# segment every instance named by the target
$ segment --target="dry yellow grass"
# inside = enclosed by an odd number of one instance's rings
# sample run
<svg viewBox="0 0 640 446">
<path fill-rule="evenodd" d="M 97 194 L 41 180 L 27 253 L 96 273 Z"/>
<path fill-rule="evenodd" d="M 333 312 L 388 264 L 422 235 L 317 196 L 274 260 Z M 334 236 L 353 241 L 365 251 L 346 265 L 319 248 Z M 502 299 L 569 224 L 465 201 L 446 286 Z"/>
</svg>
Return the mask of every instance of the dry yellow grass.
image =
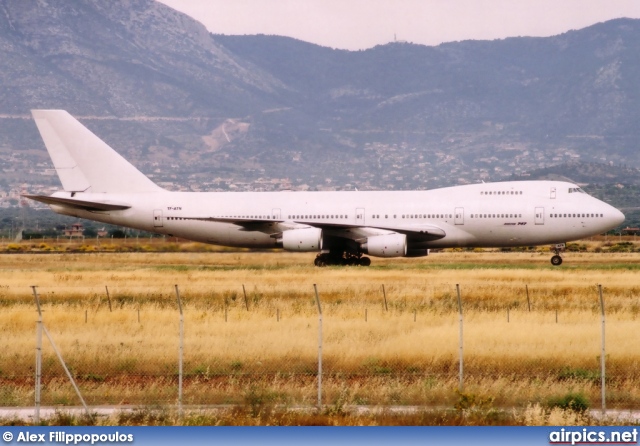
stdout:
<svg viewBox="0 0 640 446">
<path fill-rule="evenodd" d="M 382 296 L 380 286 L 385 283 L 389 301 L 395 305 L 436 301 L 446 298 L 454 291 L 456 282 L 462 286 L 466 305 L 481 307 L 520 305 L 526 301 L 525 285 L 529 286 L 531 297 L 539 307 L 563 306 L 593 295 L 596 283 L 603 283 L 607 288 L 608 303 L 627 306 L 638 303 L 636 295 L 640 288 L 636 275 L 640 265 L 640 256 L 633 254 L 567 254 L 565 266 L 557 268 L 548 265 L 548 254 L 528 253 L 439 253 L 424 259 L 377 259 L 374 268 L 316 268 L 310 265 L 313 255 L 281 253 L 161 253 L 99 254 L 0 255 L 0 298 L 27 301 L 31 295 L 30 285 L 39 285 L 43 297 L 64 294 L 63 300 L 84 303 L 90 294 L 104 295 L 104 286 L 108 285 L 115 293 L 135 293 L 143 302 L 145 295 L 172 295 L 173 284 L 180 284 L 186 299 L 205 301 L 207 296 L 225 293 L 240 293 L 243 283 L 248 291 L 264 296 L 298 300 L 303 296 L 313 296 L 312 284 L 317 283 L 326 301 L 379 302 Z"/>
<path fill-rule="evenodd" d="M 312 285 L 317 283 L 324 309 L 323 350 L 325 401 L 359 404 L 422 404 L 452 406 L 458 400 L 458 317 L 455 285 L 460 283 L 464 305 L 465 391 L 492 400 L 494 405 L 523 407 L 571 392 L 581 393 L 594 404 L 599 404 L 600 315 L 596 283 L 604 284 L 607 307 L 607 358 L 610 406 L 639 407 L 640 384 L 637 324 L 640 257 L 636 254 L 567 254 L 562 268 L 549 266 L 547 253 L 439 253 L 424 259 L 376 260 L 373 268 L 315 268 L 309 265 L 313 255 L 282 253 L 171 253 L 0 255 L 0 343 L 3 353 L 0 357 L 0 404 L 28 404 L 31 400 L 36 317 L 30 285 L 37 285 L 43 303 L 45 323 L 77 378 L 87 399 L 93 403 L 175 402 L 178 344 L 178 316 L 173 284 L 178 284 L 185 303 L 185 403 L 238 403 L 258 397 L 286 404 L 314 404 L 318 322 Z M 75 405 L 75 397 L 45 339 L 44 402 Z M 109 288 L 113 311 L 109 311 L 104 286 Z M 249 311 L 245 308 L 242 284 L 247 292 Z M 385 285 L 388 312 L 380 286 Z M 533 311 L 529 312 L 525 285 Z"/>
</svg>

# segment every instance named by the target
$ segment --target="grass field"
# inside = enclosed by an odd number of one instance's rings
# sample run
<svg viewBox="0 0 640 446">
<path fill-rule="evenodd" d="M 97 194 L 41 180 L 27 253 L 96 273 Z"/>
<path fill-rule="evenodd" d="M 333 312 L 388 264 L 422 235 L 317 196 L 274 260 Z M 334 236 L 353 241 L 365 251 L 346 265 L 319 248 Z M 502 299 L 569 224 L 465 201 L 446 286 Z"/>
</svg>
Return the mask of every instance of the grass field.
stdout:
<svg viewBox="0 0 640 446">
<path fill-rule="evenodd" d="M 179 286 L 184 306 L 184 404 L 241 404 L 258 414 L 266 407 L 314 406 L 317 402 L 318 317 L 313 285 L 317 284 L 323 308 L 323 403 L 335 408 L 356 405 L 417 405 L 442 408 L 518 409 L 531 415 L 533 407 L 600 406 L 601 323 L 597 284 L 603 284 L 606 313 L 607 407 L 640 408 L 640 340 L 638 314 L 640 310 L 640 255 L 634 252 L 568 252 L 561 268 L 549 265 L 549 252 L 440 252 L 423 259 L 375 259 L 372 268 L 316 268 L 310 265 L 314 255 L 273 252 L 191 252 L 0 254 L 0 406 L 33 405 L 34 362 L 36 315 L 31 286 L 36 285 L 44 311 L 44 322 L 65 359 L 89 404 L 173 404 L 177 401 L 178 315 L 174 284 Z M 43 404 L 76 405 L 78 401 L 45 337 L 43 353 Z M 456 284 L 460 285 L 464 315 L 464 391 L 459 392 L 459 323 Z"/>
</svg>

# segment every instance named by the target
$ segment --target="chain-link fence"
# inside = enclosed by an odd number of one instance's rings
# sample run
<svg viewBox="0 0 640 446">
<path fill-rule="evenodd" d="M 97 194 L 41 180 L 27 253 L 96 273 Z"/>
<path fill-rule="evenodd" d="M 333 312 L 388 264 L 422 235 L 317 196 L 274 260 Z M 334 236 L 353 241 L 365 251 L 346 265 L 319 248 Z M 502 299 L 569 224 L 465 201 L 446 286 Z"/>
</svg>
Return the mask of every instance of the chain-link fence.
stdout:
<svg viewBox="0 0 640 446">
<path fill-rule="evenodd" d="M 430 288 L 422 300 L 404 298 L 399 288 L 371 285 L 380 296 L 377 302 L 357 300 L 336 291 L 340 284 L 333 284 L 326 300 L 319 285 L 319 303 L 311 286 L 307 293 L 290 294 L 287 287 L 263 291 L 256 285 L 239 285 L 237 291 L 191 288 L 187 285 L 175 289 L 155 290 L 148 286 L 120 288 L 116 285 L 93 289 L 60 286 L 36 288 L 41 302 L 43 324 L 55 343 L 87 405 L 225 405 L 230 404 L 303 406 L 330 405 L 410 405 L 450 407 L 463 401 L 500 407 L 521 407 L 530 404 L 581 404 L 597 408 L 602 406 L 602 382 L 605 386 L 607 408 L 640 408 L 640 386 L 638 308 L 615 307 L 607 313 L 605 348 L 606 381 L 602 379 L 603 324 L 596 287 L 592 299 L 547 302 L 534 300 L 553 292 L 541 286 L 534 292 L 527 287 L 517 299 L 501 307 L 465 302 L 465 286 L 460 287 L 460 309 L 455 285 Z M 38 316 L 33 298 L 30 303 L 15 303 L 5 306 L 2 326 L 0 365 L 0 406 L 30 406 L 37 397 L 42 405 L 80 405 L 80 401 L 47 336 L 42 337 L 41 389 L 38 398 L 36 361 Z M 179 308 L 176 290 L 181 294 L 182 317 Z"/>
</svg>

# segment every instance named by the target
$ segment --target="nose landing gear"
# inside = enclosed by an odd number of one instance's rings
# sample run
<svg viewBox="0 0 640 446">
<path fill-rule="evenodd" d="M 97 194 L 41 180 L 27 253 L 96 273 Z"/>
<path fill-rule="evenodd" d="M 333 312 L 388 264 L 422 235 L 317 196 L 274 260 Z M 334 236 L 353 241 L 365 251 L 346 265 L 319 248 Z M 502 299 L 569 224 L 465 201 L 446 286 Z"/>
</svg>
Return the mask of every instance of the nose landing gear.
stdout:
<svg viewBox="0 0 640 446">
<path fill-rule="evenodd" d="M 551 264 L 554 266 L 558 266 L 562 264 L 563 260 L 561 256 L 560 257 L 560 252 L 565 249 L 565 245 L 563 242 L 562 244 L 558 244 L 554 245 L 553 249 L 555 254 L 551 259 Z"/>
</svg>

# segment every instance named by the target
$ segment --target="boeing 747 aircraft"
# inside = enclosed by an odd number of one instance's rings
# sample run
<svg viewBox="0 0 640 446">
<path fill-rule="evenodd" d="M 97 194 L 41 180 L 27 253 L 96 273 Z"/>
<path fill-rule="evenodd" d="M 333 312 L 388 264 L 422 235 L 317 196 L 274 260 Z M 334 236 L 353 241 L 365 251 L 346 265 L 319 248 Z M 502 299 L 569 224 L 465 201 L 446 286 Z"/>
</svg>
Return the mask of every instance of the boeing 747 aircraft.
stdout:
<svg viewBox="0 0 640 446">
<path fill-rule="evenodd" d="M 555 244 L 555 255 L 550 259 L 553 265 L 561 265 L 560 249 L 564 243 L 602 233 L 621 224 L 625 217 L 619 210 L 587 194 L 575 184 L 555 181 L 524 181 L 466 185 L 423 191 L 249 192 L 174 192 L 163 190 L 64 110 L 33 110 L 32 114 L 64 189 L 49 196 L 24 195 L 29 198 L 49 205 L 57 213 L 218 245 L 252 248 L 282 248 L 289 251 L 316 252 L 315 265 L 369 265 L 371 261 L 365 254 L 377 257 L 425 257 L 431 248 L 474 247 L 509 247 Z"/>
</svg>

